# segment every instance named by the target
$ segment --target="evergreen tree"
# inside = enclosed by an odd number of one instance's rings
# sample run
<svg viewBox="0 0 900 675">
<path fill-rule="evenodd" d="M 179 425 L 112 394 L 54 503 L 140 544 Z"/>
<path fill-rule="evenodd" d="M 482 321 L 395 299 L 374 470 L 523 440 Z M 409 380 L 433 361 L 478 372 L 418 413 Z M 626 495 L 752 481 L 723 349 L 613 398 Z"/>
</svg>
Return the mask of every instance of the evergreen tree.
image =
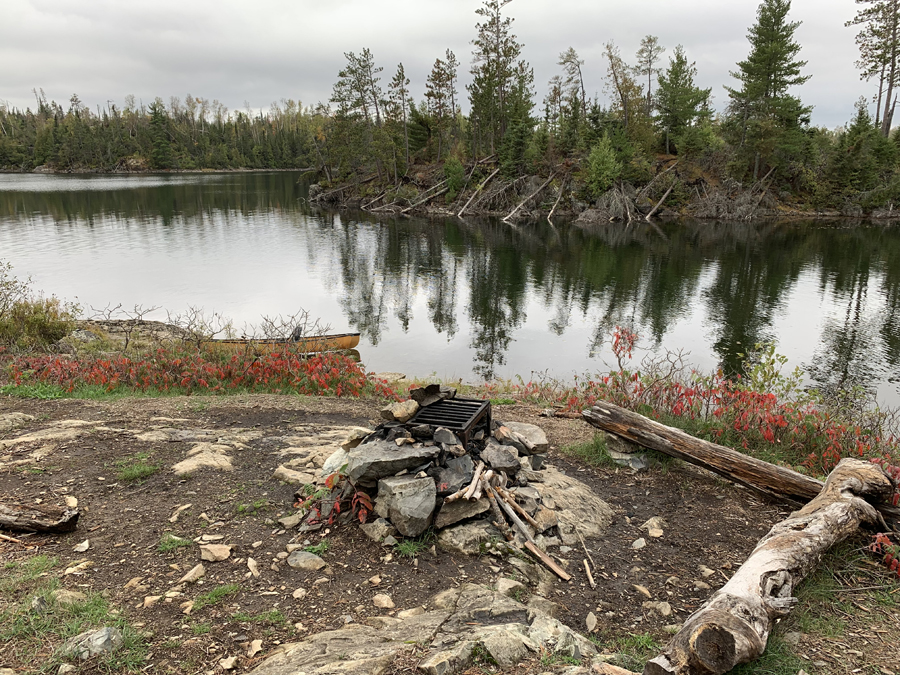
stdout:
<svg viewBox="0 0 900 675">
<path fill-rule="evenodd" d="M 640 47 L 636 55 L 638 65 L 636 69 L 637 73 L 647 77 L 646 106 L 646 115 L 651 115 L 653 107 L 652 88 L 653 75 L 657 70 L 656 65 L 662 55 L 666 49 L 660 45 L 657 36 L 648 35 L 642 39 Z"/>
<path fill-rule="evenodd" d="M 172 152 L 168 132 L 168 121 L 165 109 L 160 99 L 156 99 L 149 107 L 152 144 L 150 163 L 152 169 L 167 169 L 172 167 Z"/>
<path fill-rule="evenodd" d="M 855 18 L 845 25 L 863 27 L 856 39 L 861 55 L 856 65 L 861 69 L 861 78 L 867 80 L 878 75 L 879 81 L 876 122 L 880 121 L 882 136 L 889 136 L 896 104 L 894 97 L 894 89 L 900 82 L 900 69 L 897 62 L 900 57 L 900 0 L 856 0 L 857 4 L 864 5 L 858 12 Z"/>
<path fill-rule="evenodd" d="M 751 50 L 747 59 L 738 63 L 738 70 L 731 75 L 740 81 L 740 88 L 725 87 L 731 99 L 729 110 L 733 127 L 739 130 L 739 139 L 732 139 L 745 156 L 752 156 L 753 176 L 757 178 L 764 164 L 775 163 L 786 164 L 789 157 L 802 151 L 802 130 L 808 123 L 809 108 L 803 106 L 799 99 L 788 93 L 789 88 L 801 85 L 811 77 L 800 73 L 807 63 L 796 59 L 801 47 L 794 39 L 794 34 L 800 23 L 786 20 L 792 4 L 789 0 L 764 0 L 757 10 L 757 20 L 748 33 Z"/>
<path fill-rule="evenodd" d="M 667 153 L 670 138 L 677 138 L 703 115 L 708 113 L 708 105 L 711 89 L 703 89 L 696 87 L 694 83 L 697 73 L 696 64 L 688 62 L 683 47 L 679 44 L 675 49 L 667 70 L 658 75 L 657 104 L 658 116 L 657 122 L 666 137 Z"/>
</svg>

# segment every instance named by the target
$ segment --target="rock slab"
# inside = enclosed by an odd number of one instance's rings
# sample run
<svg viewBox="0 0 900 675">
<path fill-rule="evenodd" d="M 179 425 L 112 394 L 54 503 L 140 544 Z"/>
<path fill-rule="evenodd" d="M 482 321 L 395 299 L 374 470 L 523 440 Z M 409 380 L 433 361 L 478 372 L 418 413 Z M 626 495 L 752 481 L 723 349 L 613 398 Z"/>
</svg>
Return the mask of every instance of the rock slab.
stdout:
<svg viewBox="0 0 900 675">
<path fill-rule="evenodd" d="M 378 441 L 361 445 L 349 452 L 349 459 L 347 463 L 347 476 L 352 483 L 369 487 L 376 485 L 379 480 L 396 474 L 402 471 L 417 468 L 437 458 L 442 448 L 435 446 L 417 448 L 411 445 L 397 446 L 392 442 Z"/>
<path fill-rule="evenodd" d="M 124 636 L 119 629 L 111 627 L 105 627 L 98 630 L 84 632 L 70 639 L 64 644 L 63 652 L 84 660 L 100 654 L 109 654 L 124 645 Z"/>
<path fill-rule="evenodd" d="M 389 520 L 404 537 L 416 537 L 423 533 L 431 524 L 436 504 L 437 494 L 434 481 L 430 478 L 417 478 L 409 476 L 382 479 L 378 484 L 378 494 L 376 498 L 376 511 L 378 515 Z"/>
</svg>

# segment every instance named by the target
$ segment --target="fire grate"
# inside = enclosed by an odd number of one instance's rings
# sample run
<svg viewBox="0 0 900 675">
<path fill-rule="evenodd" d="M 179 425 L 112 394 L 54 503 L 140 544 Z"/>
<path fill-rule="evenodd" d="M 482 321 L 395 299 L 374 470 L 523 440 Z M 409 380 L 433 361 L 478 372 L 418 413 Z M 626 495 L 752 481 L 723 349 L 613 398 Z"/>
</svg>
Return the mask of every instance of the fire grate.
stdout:
<svg viewBox="0 0 900 675">
<path fill-rule="evenodd" d="M 468 446 L 472 433 L 481 421 L 486 425 L 486 433 L 490 433 L 491 421 L 491 405 L 490 401 L 475 399 L 454 398 L 442 400 L 422 409 L 409 421 L 407 425 L 429 425 L 433 427 L 443 427 L 454 432 L 461 437 L 464 446 Z"/>
</svg>

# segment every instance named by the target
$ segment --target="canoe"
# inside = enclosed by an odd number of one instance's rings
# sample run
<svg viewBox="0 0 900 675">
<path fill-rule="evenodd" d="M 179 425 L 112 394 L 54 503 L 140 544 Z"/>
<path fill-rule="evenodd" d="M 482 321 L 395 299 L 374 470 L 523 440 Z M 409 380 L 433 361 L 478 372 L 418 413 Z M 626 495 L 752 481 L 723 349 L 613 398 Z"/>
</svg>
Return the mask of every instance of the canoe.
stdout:
<svg viewBox="0 0 900 675">
<path fill-rule="evenodd" d="M 255 339 L 223 339 L 211 340 L 203 343 L 205 347 L 214 349 L 234 352 L 241 351 L 248 351 L 256 353 L 269 353 L 281 351 L 287 351 L 303 353 L 314 353 L 332 351 L 352 350 L 360 343 L 360 333 L 341 334 L 304 337 L 297 340 Z"/>
</svg>

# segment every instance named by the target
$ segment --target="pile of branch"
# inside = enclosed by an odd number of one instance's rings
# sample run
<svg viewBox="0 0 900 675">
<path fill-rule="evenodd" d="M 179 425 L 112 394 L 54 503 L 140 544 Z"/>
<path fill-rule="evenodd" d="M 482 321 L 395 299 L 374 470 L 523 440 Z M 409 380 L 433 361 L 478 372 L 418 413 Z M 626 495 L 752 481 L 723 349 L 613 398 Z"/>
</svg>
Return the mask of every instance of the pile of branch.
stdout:
<svg viewBox="0 0 900 675">
<path fill-rule="evenodd" d="M 524 547 L 543 564 L 565 581 L 571 580 L 571 576 L 551 559 L 546 553 L 539 548 L 529 527 L 533 528 L 535 533 L 542 531 L 540 525 L 517 503 L 513 494 L 506 490 L 509 480 L 506 472 L 487 470 L 483 461 L 478 461 L 472 483 L 445 499 L 443 503 L 451 503 L 460 499 L 479 500 L 485 495 L 489 501 L 493 524 L 497 527 L 512 546 L 520 547 L 516 534 L 520 535 L 524 541 Z M 524 438 L 517 434 L 518 438 Z"/>
</svg>

